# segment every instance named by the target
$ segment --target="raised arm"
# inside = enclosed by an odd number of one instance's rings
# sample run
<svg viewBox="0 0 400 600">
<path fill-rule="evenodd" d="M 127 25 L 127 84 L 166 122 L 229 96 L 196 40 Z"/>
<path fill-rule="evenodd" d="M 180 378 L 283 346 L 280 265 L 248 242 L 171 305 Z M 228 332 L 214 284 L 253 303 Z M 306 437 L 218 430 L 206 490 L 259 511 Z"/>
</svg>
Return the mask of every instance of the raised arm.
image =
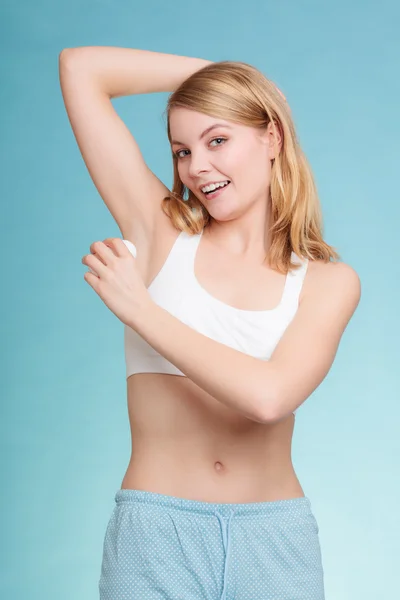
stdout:
<svg viewBox="0 0 400 600">
<path fill-rule="evenodd" d="M 165 226 L 168 218 L 161 209 L 161 201 L 168 193 L 168 189 L 148 167 L 134 138 L 113 107 L 111 98 L 134 94 L 172 91 L 187 77 L 210 62 L 202 59 L 160 53 L 144 50 L 101 46 L 70 48 L 64 49 L 59 56 L 59 71 L 62 94 L 70 123 L 84 161 L 94 183 L 125 239 L 131 239 L 138 247 L 138 252 L 147 252 L 156 230 Z"/>
</svg>

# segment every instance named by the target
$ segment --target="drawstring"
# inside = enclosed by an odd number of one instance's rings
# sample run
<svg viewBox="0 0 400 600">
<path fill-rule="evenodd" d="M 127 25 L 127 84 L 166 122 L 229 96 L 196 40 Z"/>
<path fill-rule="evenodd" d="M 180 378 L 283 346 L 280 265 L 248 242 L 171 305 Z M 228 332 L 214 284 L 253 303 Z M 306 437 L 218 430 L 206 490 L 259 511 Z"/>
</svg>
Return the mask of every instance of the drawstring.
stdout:
<svg viewBox="0 0 400 600">
<path fill-rule="evenodd" d="M 227 576 L 229 564 L 230 556 L 230 524 L 236 510 L 231 510 L 227 525 L 225 530 L 225 519 L 218 511 L 214 512 L 219 520 L 222 532 L 224 548 L 225 550 L 225 557 L 224 580 L 223 591 L 220 600 L 226 600 L 226 594 Z"/>
</svg>

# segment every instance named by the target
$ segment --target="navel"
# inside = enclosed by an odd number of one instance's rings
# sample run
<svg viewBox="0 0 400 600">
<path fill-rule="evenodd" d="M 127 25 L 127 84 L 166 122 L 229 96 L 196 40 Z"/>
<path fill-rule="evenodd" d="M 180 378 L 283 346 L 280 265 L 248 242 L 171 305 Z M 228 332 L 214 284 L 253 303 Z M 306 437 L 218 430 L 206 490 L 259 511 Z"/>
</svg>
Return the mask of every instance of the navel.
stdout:
<svg viewBox="0 0 400 600">
<path fill-rule="evenodd" d="M 224 466 L 221 462 L 217 461 L 216 461 L 214 465 L 215 469 L 218 471 L 223 471 L 224 467 Z"/>
</svg>

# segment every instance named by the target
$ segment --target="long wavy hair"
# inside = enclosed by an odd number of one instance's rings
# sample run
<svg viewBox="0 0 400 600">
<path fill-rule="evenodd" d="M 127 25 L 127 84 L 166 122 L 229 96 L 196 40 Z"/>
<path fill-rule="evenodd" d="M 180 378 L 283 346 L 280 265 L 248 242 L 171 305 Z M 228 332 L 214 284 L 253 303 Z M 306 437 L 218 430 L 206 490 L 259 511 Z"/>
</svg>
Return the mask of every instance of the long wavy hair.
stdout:
<svg viewBox="0 0 400 600">
<path fill-rule="evenodd" d="M 320 259 L 326 262 L 340 259 L 339 254 L 323 240 L 323 222 L 321 208 L 311 168 L 299 144 L 289 106 L 275 84 L 264 76 L 258 69 L 244 62 L 222 61 L 209 64 L 188 77 L 169 97 L 166 110 L 168 138 L 171 144 L 170 111 L 175 107 L 181 107 L 251 127 L 266 128 L 271 121 L 275 137 L 277 127 L 282 139 L 281 149 L 272 162 L 269 196 L 271 221 L 269 225 L 270 245 L 268 260 L 270 267 L 285 274 L 291 269 L 296 269 L 299 265 L 291 263 L 291 252 L 311 260 Z M 204 206 L 191 190 L 187 189 L 179 178 L 177 160 L 172 152 L 173 168 L 173 186 L 170 194 L 162 200 L 162 208 L 177 229 L 192 234 L 198 234 L 209 224 L 212 218 Z"/>
</svg>

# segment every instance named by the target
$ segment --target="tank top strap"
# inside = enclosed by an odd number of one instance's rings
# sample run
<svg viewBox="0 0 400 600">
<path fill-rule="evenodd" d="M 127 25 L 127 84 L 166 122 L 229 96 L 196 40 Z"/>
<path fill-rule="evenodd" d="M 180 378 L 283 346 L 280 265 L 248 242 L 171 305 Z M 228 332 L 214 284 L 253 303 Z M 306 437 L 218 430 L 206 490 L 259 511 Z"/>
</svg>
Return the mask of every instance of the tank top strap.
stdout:
<svg viewBox="0 0 400 600">
<path fill-rule="evenodd" d="M 301 265 L 296 269 L 292 269 L 288 272 L 282 301 L 282 305 L 286 308 L 291 309 L 296 309 L 298 306 L 299 299 L 309 262 L 307 258 L 301 258 L 292 251 L 291 259 L 292 263 L 299 264 Z"/>
<path fill-rule="evenodd" d="M 179 262 L 180 266 L 184 267 L 184 269 L 189 269 L 190 273 L 192 271 L 197 250 L 199 244 L 203 233 L 197 234 L 190 234 L 184 231 L 181 231 L 174 245 L 173 250 L 176 258 Z"/>
<path fill-rule="evenodd" d="M 161 278 L 161 271 L 163 277 L 167 276 L 171 278 L 171 281 L 176 279 L 183 280 L 186 282 L 190 281 L 190 275 L 192 271 L 196 250 L 200 240 L 201 234 L 197 235 L 196 234 L 192 235 L 185 232 L 186 231 L 181 231 L 177 237 L 171 249 L 160 273 Z"/>
</svg>

